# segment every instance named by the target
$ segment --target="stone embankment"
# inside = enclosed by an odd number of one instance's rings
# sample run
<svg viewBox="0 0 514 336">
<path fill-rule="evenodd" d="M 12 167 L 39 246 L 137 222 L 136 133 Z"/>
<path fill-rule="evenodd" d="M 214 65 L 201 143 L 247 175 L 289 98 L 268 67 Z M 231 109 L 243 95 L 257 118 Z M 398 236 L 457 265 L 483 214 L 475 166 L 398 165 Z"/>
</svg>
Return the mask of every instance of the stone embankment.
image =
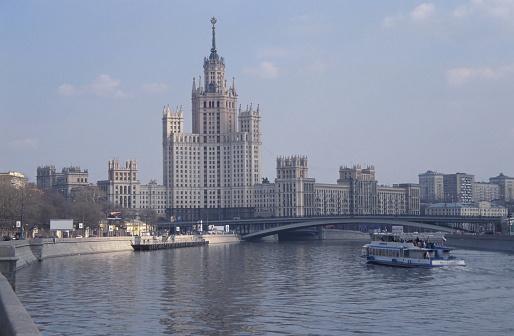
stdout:
<svg viewBox="0 0 514 336">
<path fill-rule="evenodd" d="M 444 235 L 447 240 L 446 245 L 462 249 L 468 249 L 492 251 L 503 252 L 507 252 L 514 253 L 514 236 L 502 235 L 479 235 L 457 234 Z"/>
</svg>

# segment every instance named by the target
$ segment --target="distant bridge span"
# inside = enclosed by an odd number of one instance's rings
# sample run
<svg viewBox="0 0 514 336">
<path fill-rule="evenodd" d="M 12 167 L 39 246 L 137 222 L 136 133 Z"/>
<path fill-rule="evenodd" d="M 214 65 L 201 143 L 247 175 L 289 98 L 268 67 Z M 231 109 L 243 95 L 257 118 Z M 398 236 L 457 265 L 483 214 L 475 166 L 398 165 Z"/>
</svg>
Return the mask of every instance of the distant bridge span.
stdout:
<svg viewBox="0 0 514 336">
<path fill-rule="evenodd" d="M 304 228 L 332 225 L 348 225 L 361 223 L 368 224 L 394 225 L 409 226 L 420 228 L 424 228 L 444 232 L 455 233 L 457 230 L 453 228 L 437 225 L 405 220 L 400 220 L 397 218 L 386 219 L 388 218 L 371 218 L 338 218 L 316 219 L 267 228 L 251 233 L 245 234 L 240 237 L 244 240 L 254 240 L 283 232 L 296 230 Z"/>
</svg>

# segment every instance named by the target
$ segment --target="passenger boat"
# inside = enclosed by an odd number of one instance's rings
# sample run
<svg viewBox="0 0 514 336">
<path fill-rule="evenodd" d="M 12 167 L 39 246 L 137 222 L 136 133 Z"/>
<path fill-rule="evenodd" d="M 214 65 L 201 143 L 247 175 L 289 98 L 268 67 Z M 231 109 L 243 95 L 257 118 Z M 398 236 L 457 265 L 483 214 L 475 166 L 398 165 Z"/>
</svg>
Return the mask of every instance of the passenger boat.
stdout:
<svg viewBox="0 0 514 336">
<path fill-rule="evenodd" d="M 202 237 L 197 236 L 193 235 L 186 235 L 182 236 L 172 236 L 168 237 L 164 236 L 162 238 L 151 236 L 135 236 L 135 240 L 131 245 L 134 251 L 144 251 L 166 249 L 171 249 L 187 247 L 200 246 L 207 245 L 209 242 Z"/>
<path fill-rule="evenodd" d="M 363 246 L 361 257 L 366 258 L 368 263 L 403 267 L 425 267 L 429 268 L 433 267 L 450 266 L 465 266 L 465 261 L 454 256 L 449 252 L 454 249 L 444 246 L 445 237 L 443 233 L 429 233 L 377 232 L 372 235 L 371 242 Z"/>
</svg>

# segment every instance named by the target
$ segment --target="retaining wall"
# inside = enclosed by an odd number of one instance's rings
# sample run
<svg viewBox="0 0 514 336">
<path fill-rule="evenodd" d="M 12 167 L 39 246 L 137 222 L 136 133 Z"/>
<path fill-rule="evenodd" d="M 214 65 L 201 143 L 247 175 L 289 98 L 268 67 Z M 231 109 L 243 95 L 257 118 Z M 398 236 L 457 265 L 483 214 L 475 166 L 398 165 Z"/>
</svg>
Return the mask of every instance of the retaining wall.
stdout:
<svg viewBox="0 0 514 336">
<path fill-rule="evenodd" d="M 241 241 L 238 235 L 234 234 L 217 234 L 211 235 L 207 234 L 209 235 L 202 235 L 202 236 L 205 240 L 209 242 L 209 245 L 214 244 L 238 243 L 241 242 Z"/>
<path fill-rule="evenodd" d="M 492 235 L 474 235 L 454 234 L 449 235 L 444 235 L 447 240 L 446 245 L 458 248 L 493 251 L 514 253 L 514 236 Z"/>
<path fill-rule="evenodd" d="M 42 335 L 30 316 L 16 295 L 8 280 L 0 273 L 0 335 L 5 336 L 19 336 Z"/>
</svg>

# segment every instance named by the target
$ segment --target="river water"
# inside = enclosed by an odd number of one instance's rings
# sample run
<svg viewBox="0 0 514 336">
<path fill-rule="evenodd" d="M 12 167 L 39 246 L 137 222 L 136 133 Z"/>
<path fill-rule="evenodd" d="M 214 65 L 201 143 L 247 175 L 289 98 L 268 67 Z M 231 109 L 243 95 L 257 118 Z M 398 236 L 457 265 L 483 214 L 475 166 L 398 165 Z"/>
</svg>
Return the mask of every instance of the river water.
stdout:
<svg viewBox="0 0 514 336">
<path fill-rule="evenodd" d="M 48 259 L 19 270 L 16 283 L 17 295 L 44 335 L 347 335 L 355 334 L 378 335 L 506 335 L 514 333 L 514 255 L 504 253 L 464 250 L 455 251 L 455 255 L 465 258 L 468 266 L 460 268 L 407 269 L 365 264 L 364 260 L 358 257 L 362 242 L 316 242 L 245 243 L 145 252 L 123 252 Z"/>
</svg>

